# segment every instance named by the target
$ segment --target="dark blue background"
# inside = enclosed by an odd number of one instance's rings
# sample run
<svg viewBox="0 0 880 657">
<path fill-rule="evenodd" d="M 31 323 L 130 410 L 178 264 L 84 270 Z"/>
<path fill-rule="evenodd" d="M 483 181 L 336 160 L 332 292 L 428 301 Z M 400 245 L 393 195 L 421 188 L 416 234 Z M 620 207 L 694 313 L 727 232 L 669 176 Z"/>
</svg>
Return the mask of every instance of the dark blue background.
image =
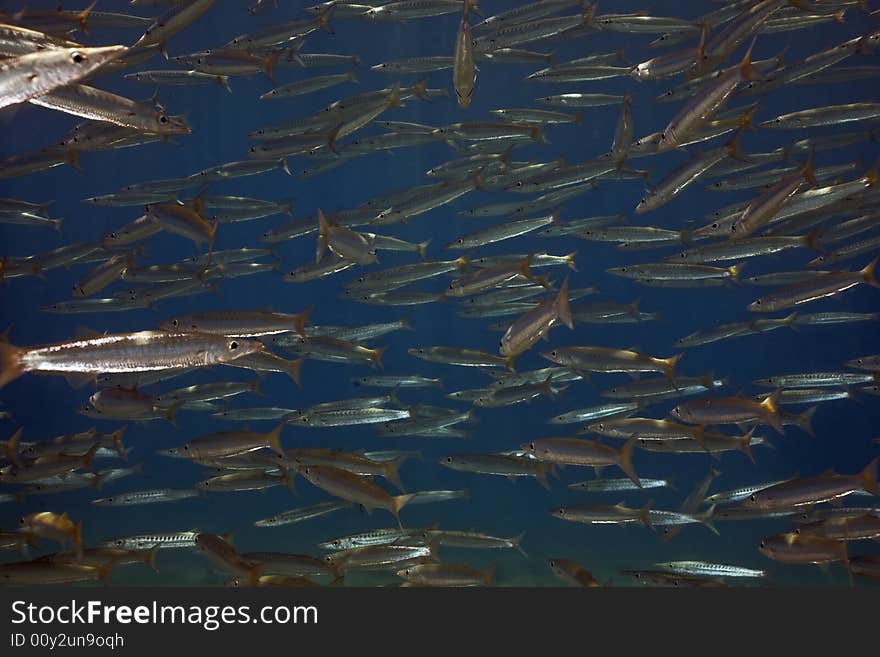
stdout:
<svg viewBox="0 0 880 657">
<path fill-rule="evenodd" d="M 499 584 L 544 585 L 556 583 L 546 565 L 547 557 L 568 557 L 586 565 L 603 582 L 620 569 L 649 567 L 653 562 L 688 558 L 772 569 L 775 583 L 829 584 L 833 581 L 807 565 L 780 567 L 756 552 L 760 537 L 788 529 L 785 521 L 719 523 L 721 537 L 692 526 L 667 545 L 643 528 L 573 525 L 549 517 L 550 507 L 581 502 L 641 504 L 653 496 L 656 508 L 676 508 L 712 462 L 705 456 L 635 453 L 635 468 L 641 477 L 671 477 L 678 490 L 588 497 L 555 482 L 550 493 L 535 482 L 453 472 L 435 464 L 446 453 L 506 451 L 533 437 L 572 434 L 578 427 L 545 424 L 558 413 L 603 402 L 598 393 L 626 377 L 595 375 L 590 383 L 575 383 L 559 398 L 509 408 L 477 410 L 472 440 L 384 439 L 368 428 L 285 429 L 284 446 L 423 450 L 424 462 L 408 461 L 401 473 L 408 490 L 469 487 L 472 499 L 403 509 L 406 526 L 430 525 L 512 536 L 524 531 L 527 559 L 514 552 L 441 551 L 445 560 L 483 567 L 497 562 Z M 368 70 L 372 64 L 408 56 L 451 54 L 459 17 L 451 15 L 397 24 L 334 20 L 334 34 L 310 34 L 302 52 L 359 53 L 358 85 L 348 84 L 291 100 L 261 101 L 257 97 L 274 86 L 265 75 L 231 79 L 233 94 L 218 86 L 160 87 L 159 98 L 170 114 L 186 113 L 193 132 L 173 141 L 117 151 L 82 154 L 80 172 L 66 166 L 0 183 L 0 196 L 53 202 L 51 213 L 64 219 L 62 236 L 41 228 L 0 225 L 0 256 L 25 256 L 78 240 L 94 240 L 140 216 L 140 208 L 101 208 L 79 202 L 145 180 L 188 175 L 203 168 L 246 157 L 250 130 L 317 111 L 339 97 L 392 85 L 396 78 Z M 495 321 L 459 318 L 452 302 L 406 308 L 372 307 L 338 299 L 343 283 L 357 277 L 357 269 L 305 284 L 283 284 L 280 275 L 314 258 L 313 236 L 279 244 L 280 272 L 223 281 L 217 293 L 159 302 L 157 309 L 92 315 L 46 315 L 39 307 L 69 298 L 72 284 L 93 265 L 50 271 L 45 278 L 10 279 L 0 289 L 0 314 L 14 344 L 31 345 L 71 338 L 79 325 L 112 332 L 153 328 L 160 319 L 196 310 L 261 308 L 295 313 L 314 303 L 313 323 L 358 325 L 407 317 L 415 330 L 386 336 L 385 373 L 442 377 L 445 388 L 400 392 L 403 401 L 467 407 L 442 398 L 445 392 L 487 384 L 489 378 L 475 370 L 422 362 L 406 354 L 412 346 L 455 345 L 495 352 L 499 335 L 485 328 Z M 279 488 L 262 493 L 223 494 L 161 506 L 96 508 L 89 490 L 0 505 L 0 528 L 14 527 L 22 511 L 60 510 L 84 521 L 86 544 L 134 533 L 196 529 L 219 533 L 233 531 L 237 549 L 315 553 L 318 540 L 394 523 L 386 512 L 343 511 L 321 519 L 277 529 L 253 528 L 253 520 L 328 497 L 298 478 L 298 498 Z M 609 266 L 661 260 L 669 250 L 622 253 L 607 245 L 570 238 L 548 239 L 527 236 L 478 250 L 480 254 L 578 251 L 571 287 L 599 286 L 601 300 L 628 302 L 640 297 L 642 310 L 661 312 L 661 320 L 638 325 L 585 325 L 551 330 L 552 345 L 634 346 L 660 357 L 672 356 L 674 340 L 701 328 L 752 317 L 744 308 L 767 288 L 652 289 L 604 273 Z M 749 381 L 780 373 L 839 369 L 847 359 L 880 350 L 876 323 L 780 330 L 689 349 L 677 369 L 686 376 L 713 373 L 730 378 L 729 394 L 758 392 Z M 312 179 L 297 177 L 306 160 L 290 158 L 291 178 L 280 171 L 211 185 L 211 193 L 294 200 L 294 217 L 351 208 L 375 196 L 429 182 L 424 172 L 456 155 L 443 143 L 359 158 Z M 774 448 L 756 447 L 757 468 L 739 453 L 726 454 L 715 464 L 723 473 L 712 490 L 833 468 L 846 474 L 861 469 L 877 452 L 878 398 L 865 395 L 861 400 L 824 403 L 815 415 L 816 440 L 791 427 L 782 438 L 763 428 Z M 490 118 L 489 109 L 533 106 L 536 97 L 569 91 L 632 93 L 636 137 L 662 129 L 680 105 L 655 103 L 654 98 L 681 78 L 641 84 L 626 78 L 579 84 L 549 85 L 523 81 L 538 66 L 481 63 L 471 108 L 462 111 L 455 102 L 448 70 L 429 75 L 429 86 L 450 88 L 450 97 L 390 110 L 383 118 L 439 125 Z M 700 226 L 714 209 L 753 197 L 755 190 L 720 194 L 696 184 L 662 208 L 638 217 L 631 212 L 643 193 L 641 181 L 607 182 L 562 207 L 562 220 L 621 212 L 634 224 L 676 229 Z M 76 413 L 91 391 L 70 389 L 62 378 L 26 376 L 0 391 L 0 398 L 15 417 L 1 432 L 25 426 L 24 440 L 40 440 L 94 426 L 109 433 L 118 424 L 91 420 Z M 188 487 L 202 477 L 198 467 L 154 454 L 201 434 L 238 426 L 198 414 L 180 412 L 176 429 L 162 421 L 129 425 L 125 439 L 146 475 L 111 484 L 99 494 L 166 486 Z M 370 392 L 350 385 L 349 377 L 371 373 L 367 367 L 307 361 L 301 391 L 283 374 L 268 375 L 261 385 L 266 398 L 238 397 L 234 405 L 300 407 Z M 514 151 L 516 160 L 584 162 L 610 149 L 619 110 L 613 106 L 585 110 L 583 124 L 547 127 L 548 143 Z M 442 246 L 459 235 L 501 219 L 461 218 L 456 212 L 511 197 L 474 191 L 451 204 L 387 229 L 387 233 L 411 241 L 431 240 L 430 259 L 457 257 Z M 171 56 L 219 46 L 240 33 L 298 15 L 289 5 L 259 17 L 249 16 L 243 2 L 220 2 L 167 46 Z M 78 120 L 39 107 L 22 105 L 0 111 L 0 156 L 31 152 L 57 141 Z M 753 58 L 767 58 L 785 49 L 789 63 L 870 30 L 877 22 L 853 9 L 844 23 L 758 37 Z M 756 122 L 802 108 L 878 99 L 873 81 L 827 85 L 790 85 L 763 98 Z M 816 167 L 855 161 L 868 168 L 878 150 L 862 124 L 851 128 L 746 132 L 742 150 L 763 153 L 805 136 L 864 130 L 867 138 L 856 146 L 816 153 Z M 647 48 L 651 35 L 599 34 L 523 46 L 555 54 L 555 62 L 622 49 L 633 65 L 662 51 Z M 168 551 L 160 554 L 158 576 L 139 565 L 115 571 L 113 582 L 172 585 L 223 582 L 198 556 Z M 219 227 L 215 249 L 257 246 L 260 233 L 290 218 L 279 217 Z M 878 290 L 860 286 L 837 298 L 813 304 L 806 311 L 877 311 Z M 147 241 L 146 263 L 171 263 L 197 252 L 190 241 L 163 233 Z M 800 250 L 750 261 L 743 276 L 801 268 L 814 254 Z M 113 75 L 100 77 L 96 86 L 134 98 L 149 98 L 154 88 Z M 694 17 L 718 7 L 709 2 L 654 2 L 653 14 Z M 651 169 L 653 183 L 691 156 L 680 151 L 634 161 Z M 220 368 L 168 382 L 162 389 L 209 380 L 249 380 L 245 370 Z M 97 31 L 76 37 L 88 44 L 132 43 L 137 31 Z M 337 70 L 278 68 L 277 84 Z M 517 360 L 517 370 L 544 367 L 540 344 Z M 384 252 L 370 270 L 413 261 L 413 254 Z M 602 3 L 601 12 L 637 11 L 643 2 Z M 515 4 L 486 0 L 481 7 L 487 16 Z M 591 477 L 592 472 L 566 468 L 563 483 Z M 100 11 L 127 11 L 127 2 L 100 2 Z M 854 56 L 842 65 L 873 64 L 874 56 Z M 171 68 L 158 57 L 139 69 Z M 844 264 L 860 268 L 871 258 L 863 257 Z M 443 278 L 422 287 L 439 291 Z M 658 418 L 668 410 L 662 405 L 652 408 Z M 755 100 L 733 98 L 729 107 Z M 866 543 L 853 552 L 877 551 Z M 421 76 L 400 78 L 409 85 Z"/>
</svg>

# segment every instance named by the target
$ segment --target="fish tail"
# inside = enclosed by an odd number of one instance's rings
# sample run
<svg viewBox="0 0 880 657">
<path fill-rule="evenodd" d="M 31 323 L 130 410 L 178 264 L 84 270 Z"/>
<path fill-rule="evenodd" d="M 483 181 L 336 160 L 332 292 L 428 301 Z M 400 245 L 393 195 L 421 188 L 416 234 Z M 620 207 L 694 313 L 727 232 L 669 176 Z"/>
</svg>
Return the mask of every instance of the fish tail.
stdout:
<svg viewBox="0 0 880 657">
<path fill-rule="evenodd" d="M 880 287 L 880 283 L 877 278 L 875 272 L 876 265 L 880 259 L 880 256 L 877 256 L 867 265 L 861 271 L 864 282 L 873 287 Z M 2 382 L 2 377 L 0 377 L 0 382 Z"/>
<path fill-rule="evenodd" d="M 778 406 L 778 402 L 782 391 L 778 390 L 769 395 L 762 401 L 760 405 L 765 412 L 765 419 L 769 425 L 775 429 L 780 435 L 784 435 L 784 430 L 779 413 Z"/>
<path fill-rule="evenodd" d="M 320 262 L 321 258 L 328 246 L 328 233 L 329 225 L 321 209 L 317 208 L 318 230 L 318 236 L 315 263 Z"/>
<path fill-rule="evenodd" d="M 636 436 L 632 435 L 621 449 L 619 453 L 619 466 L 633 483 L 642 489 L 642 485 L 632 463 L 632 456 L 636 443 Z"/>
<path fill-rule="evenodd" d="M 74 526 L 73 533 L 71 538 L 77 561 L 81 561 L 83 556 L 82 537 L 82 522 L 80 519 Z"/>
<path fill-rule="evenodd" d="M 301 388 L 302 387 L 301 380 L 301 372 L 302 366 L 307 357 L 304 356 L 289 362 L 286 366 L 287 373 L 296 385 Z"/>
<path fill-rule="evenodd" d="M 493 577 L 496 569 L 496 565 L 492 563 L 482 574 L 483 582 L 485 586 L 491 586 Z"/>
<path fill-rule="evenodd" d="M 155 559 L 156 553 L 160 545 L 156 544 L 146 553 L 145 563 L 155 572 L 158 572 Z"/>
<path fill-rule="evenodd" d="M 638 518 L 640 523 L 645 527 L 656 533 L 656 529 L 653 525 L 650 518 L 650 508 L 653 504 L 653 500 L 649 500 L 638 512 Z"/>
<path fill-rule="evenodd" d="M 512 372 L 515 372 L 514 363 L 516 355 L 510 355 L 505 358 L 504 362 L 505 362 L 506 369 Z"/>
<path fill-rule="evenodd" d="M 557 295 L 555 305 L 557 318 L 570 329 L 574 330 L 574 325 L 569 303 L 568 295 L 569 285 L 569 277 L 566 278 Z"/>
<path fill-rule="evenodd" d="M 552 399 L 556 396 L 552 387 L 552 380 L 553 376 L 552 372 L 542 384 L 542 393 L 548 398 Z"/>
<path fill-rule="evenodd" d="M 176 412 L 178 405 L 172 405 L 166 410 L 164 418 L 174 427 L 176 427 Z"/>
<path fill-rule="evenodd" d="M 551 471 L 552 464 L 543 463 L 539 463 L 536 472 L 536 479 L 545 489 L 550 490 L 549 479 L 548 481 L 547 473 Z"/>
<path fill-rule="evenodd" d="M 542 144 L 548 144 L 550 143 L 540 125 L 529 128 L 531 139 L 538 142 Z"/>
<path fill-rule="evenodd" d="M 104 585 L 109 585 L 110 576 L 114 563 L 110 563 L 97 567 L 97 572 L 99 581 Z"/>
<path fill-rule="evenodd" d="M 292 494 L 296 495 L 297 491 L 295 485 L 296 469 L 286 468 L 288 469 L 284 469 L 282 477 L 286 487 Z"/>
<path fill-rule="evenodd" d="M 17 467 L 23 467 L 19 458 L 19 447 L 21 435 L 22 435 L 25 427 L 21 427 L 6 441 L 5 450 L 5 458 Z"/>
<path fill-rule="evenodd" d="M 208 255 L 207 264 L 210 265 L 212 260 L 213 252 L 217 229 L 218 229 L 219 223 L 218 221 L 209 222 L 208 235 Z"/>
<path fill-rule="evenodd" d="M 675 378 L 675 374 L 674 369 L 677 363 L 681 358 L 684 354 L 684 351 L 669 358 L 662 360 L 664 368 L 664 372 L 667 378 L 674 382 Z"/>
<path fill-rule="evenodd" d="M 392 89 L 385 101 L 387 106 L 397 108 L 402 106 L 400 98 L 400 84 L 398 81 L 392 88 Z"/>
<path fill-rule="evenodd" d="M 814 165 L 813 166 L 815 148 L 811 147 L 807 160 L 804 165 L 803 174 L 806 181 L 811 185 L 815 187 L 819 187 L 819 183 L 815 176 Z"/>
<path fill-rule="evenodd" d="M 89 470 L 93 471 L 94 467 L 93 461 L 95 454 L 101 446 L 101 443 L 96 443 L 82 456 L 82 467 Z"/>
<path fill-rule="evenodd" d="M 328 8 L 317 17 L 318 26 L 319 26 L 321 30 L 330 34 L 335 34 L 328 20 L 335 14 L 336 4 L 331 4 Z"/>
<path fill-rule="evenodd" d="M 757 34 L 753 39 L 753 40 L 740 65 L 740 72 L 742 80 L 749 81 L 758 81 L 766 79 L 756 70 L 752 66 L 751 57 L 753 48 L 757 38 Z"/>
<path fill-rule="evenodd" d="M 295 330 L 299 335 L 304 336 L 306 335 L 305 326 L 309 318 L 315 307 L 313 304 L 297 315 L 295 322 Z"/>
<path fill-rule="evenodd" d="M 708 510 L 703 514 L 699 518 L 701 523 L 709 529 L 716 535 L 720 535 L 720 534 L 714 524 L 713 517 L 716 506 L 715 504 L 712 504 Z"/>
<path fill-rule="evenodd" d="M 380 370 L 384 369 L 382 361 L 382 356 L 387 346 L 382 346 L 374 349 L 370 357 L 371 362 L 373 367 Z"/>
<path fill-rule="evenodd" d="M 327 146 L 330 151 L 336 154 L 338 154 L 336 143 L 340 131 L 344 124 L 340 123 L 328 132 L 327 141 Z"/>
<path fill-rule="evenodd" d="M 521 543 L 525 534 L 525 530 L 517 536 L 509 540 L 513 548 L 517 551 L 523 556 L 527 558 L 528 555 L 521 546 Z"/>
<path fill-rule="evenodd" d="M 416 496 L 416 494 L 405 494 L 391 497 L 391 511 L 397 521 L 400 528 L 403 528 L 400 518 L 399 513 L 402 508 Z"/>
<path fill-rule="evenodd" d="M 21 358 L 25 350 L 3 341 L 0 344 L 0 389 L 26 371 L 25 367 L 21 364 Z"/>
<path fill-rule="evenodd" d="M 252 566 L 248 569 L 248 577 L 250 582 L 252 586 L 258 586 L 261 575 L 264 568 L 264 564 L 260 563 Z"/>
<path fill-rule="evenodd" d="M 405 489 L 399 477 L 399 468 L 405 459 L 405 457 L 399 457 L 387 462 L 383 466 L 384 476 L 386 480 L 390 482 L 399 490 L 405 494 Z"/>
<path fill-rule="evenodd" d="M 281 55 L 284 51 L 280 50 L 267 56 L 264 61 L 264 71 L 269 79 L 274 83 L 274 69 Z"/>
<path fill-rule="evenodd" d="M 96 5 L 99 0 L 94 0 L 89 6 L 75 15 L 75 20 L 79 23 L 80 27 L 84 33 L 88 34 L 87 24 L 87 20 L 90 14 Z"/>
<path fill-rule="evenodd" d="M 840 541 L 840 548 L 842 552 L 842 561 L 848 575 L 848 581 L 850 588 L 854 587 L 853 571 L 852 570 L 850 560 L 848 556 L 848 542 L 848 540 Z"/>
<path fill-rule="evenodd" d="M 582 9 L 581 14 L 584 24 L 591 24 L 593 20 L 597 7 L 597 2 L 587 4 L 584 6 L 585 3 L 582 3 Z"/>
<path fill-rule="evenodd" d="M 812 427 L 812 419 L 818 407 L 817 406 L 813 406 L 797 416 L 796 421 L 797 426 L 811 437 L 815 438 L 816 436 Z"/>
<path fill-rule="evenodd" d="M 739 284 L 740 282 L 740 276 L 742 269 L 746 266 L 747 262 L 744 262 L 733 265 L 728 268 L 729 277 L 734 283 Z"/>
<path fill-rule="evenodd" d="M 568 268 L 574 271 L 578 271 L 575 261 L 575 256 L 577 255 L 577 251 L 568 254 L 564 256 L 565 263 Z"/>
<path fill-rule="evenodd" d="M 283 430 L 287 423 L 282 422 L 270 432 L 267 435 L 267 443 L 270 449 L 278 455 L 283 457 L 285 454 L 280 442 L 280 437 Z"/>
<path fill-rule="evenodd" d="M 528 254 L 520 263 L 520 273 L 527 278 L 532 279 L 531 268 L 531 264 L 534 254 Z"/>
<path fill-rule="evenodd" d="M 114 447 L 121 459 L 126 460 L 125 449 L 122 439 L 128 425 L 124 425 L 112 433 L 110 437 Z"/>
<path fill-rule="evenodd" d="M 232 89 L 229 82 L 229 75 L 217 75 L 217 82 L 222 86 L 230 93 L 232 93 Z"/>
<path fill-rule="evenodd" d="M 878 488 L 877 475 L 878 457 L 875 457 L 858 475 L 864 490 L 875 495 L 880 495 L 880 488 Z"/>
<path fill-rule="evenodd" d="M 756 427 L 753 427 L 749 432 L 740 438 L 740 443 L 738 449 L 746 455 L 753 464 L 756 464 L 753 454 L 750 447 L 751 443 L 752 436 L 754 432 Z"/>
<path fill-rule="evenodd" d="M 261 382 L 261 378 L 258 376 L 250 383 L 249 387 L 250 391 L 258 395 L 262 396 L 263 394 L 260 386 Z"/>
<path fill-rule="evenodd" d="M 419 256 L 422 260 L 426 260 L 427 258 L 426 254 L 426 250 L 432 239 L 429 239 L 416 245 L 416 251 Z"/>
</svg>

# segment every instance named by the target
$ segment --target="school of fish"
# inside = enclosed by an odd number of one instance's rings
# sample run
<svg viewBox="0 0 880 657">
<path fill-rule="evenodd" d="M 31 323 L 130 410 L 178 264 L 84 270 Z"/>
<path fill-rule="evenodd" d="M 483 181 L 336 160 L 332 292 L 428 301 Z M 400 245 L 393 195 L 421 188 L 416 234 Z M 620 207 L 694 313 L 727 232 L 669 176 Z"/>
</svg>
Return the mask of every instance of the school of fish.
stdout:
<svg viewBox="0 0 880 657">
<path fill-rule="evenodd" d="M 42 136 L 52 145 L 0 159 L 0 183 L 14 191 L 17 180 L 59 167 L 78 169 L 119 149 L 181 148 L 200 130 L 185 107 L 160 100 L 172 88 L 204 86 L 217 103 L 229 92 L 258 115 L 268 105 L 289 107 L 289 118 L 248 133 L 231 124 L 216 139 L 247 138 L 249 146 L 235 162 L 202 161 L 188 176 L 138 181 L 80 201 L 115 216 L 112 230 L 89 241 L 65 241 L 51 198 L 0 198 L 2 291 L 62 269 L 71 293 L 42 307 L 47 322 L 74 313 L 90 326 L 55 343 L 31 344 L 12 313 L 0 343 L 0 395 L 21 385 L 55 413 L 77 413 L 97 422 L 94 428 L 51 437 L 15 423 L 16 405 L 0 404 L 4 433 L 0 458 L 0 514 L 0 574 L 0 585 L 113 583 L 120 568 L 162 569 L 165 550 L 189 550 L 229 586 L 345 586 L 367 571 L 383 586 L 505 586 L 505 568 L 478 568 L 468 558 L 469 550 L 511 550 L 537 560 L 558 585 L 710 587 L 772 584 L 771 572 L 837 564 L 852 586 L 880 579 L 880 490 L 876 455 L 848 472 L 804 470 L 794 461 L 786 478 L 762 476 L 761 459 L 776 442 L 812 437 L 843 449 L 864 437 L 815 435 L 812 421 L 832 401 L 859 400 L 863 409 L 880 395 L 880 355 L 851 351 L 848 361 L 771 373 L 737 392 L 703 347 L 787 329 L 807 347 L 835 338 L 831 326 L 858 324 L 875 333 L 880 312 L 830 311 L 815 303 L 880 286 L 880 170 L 869 162 L 824 163 L 837 149 L 874 142 L 880 99 L 792 107 L 784 114 L 767 113 L 764 103 L 802 85 L 817 89 L 879 79 L 880 11 L 870 0 L 736 0 L 699 3 L 699 16 L 674 17 L 678 3 L 657 3 L 649 10 L 612 13 L 617 1 L 338 0 L 294 7 L 274 1 L 104 0 L 81 9 L 29 6 L 0 10 L 0 116 L 12 131 L 20 111 L 65 116 L 70 130 Z M 737 533 L 738 520 L 768 522 L 749 563 L 731 563 L 681 536 L 681 559 L 629 565 L 621 555 L 616 573 L 596 575 L 590 563 L 531 548 L 503 491 L 518 479 L 534 480 L 560 541 L 586 556 L 602 525 L 632 525 L 616 535 L 645 551 L 684 532 Z M 232 534 L 178 524 L 175 510 L 202 498 L 249 496 L 250 527 L 270 542 L 273 530 L 325 516 L 384 514 L 388 527 L 329 537 L 307 553 L 239 551 Z M 447 149 L 415 186 L 386 188 L 353 206 L 328 193 L 318 208 L 300 209 L 296 191 L 329 179 L 340 191 L 381 154 Z M 498 482 L 494 507 L 512 530 L 501 536 L 470 526 L 412 526 L 406 513 L 416 505 L 462 503 L 477 478 Z M 426 27 L 435 55 L 407 53 L 387 62 L 363 62 L 336 37 L 336 26 L 348 24 L 367 34 L 388 24 Z M 650 341 L 662 315 L 699 317 L 702 326 L 656 354 L 615 340 L 616 326 L 633 325 Z M 505 408 L 552 403 L 544 435 L 498 429 L 508 443 L 504 452 L 483 447 Z M 736 322 L 719 322 L 688 299 L 693 290 L 712 287 L 719 295 L 748 286 L 755 292 Z M 449 320 L 445 342 L 401 349 L 396 339 L 427 306 Z M 147 441 L 125 439 L 131 426 L 173 425 L 200 414 L 204 432 L 178 432 L 177 446 L 158 450 Z M 533 105 L 478 111 L 489 80 L 502 77 L 534 92 Z M 338 395 L 302 406 L 261 393 L 265 383 L 276 376 L 305 391 L 318 378 Z M 719 192 L 716 212 L 700 220 L 660 212 L 690 188 Z M 212 35 L 214 46 L 190 53 L 186 33 L 216 13 L 233 15 L 239 33 Z M 112 536 L 115 520 L 139 505 L 151 505 L 166 531 Z M 232 279 L 252 276 L 278 299 L 269 309 L 220 293 Z M 669 306 L 648 310 L 605 289 L 665 288 Z M 326 324 L 330 307 L 341 306 L 354 318 L 364 304 L 386 309 L 385 322 Z M 162 469 L 136 460 L 158 451 L 160 464 L 189 466 L 191 487 L 163 487 Z M 713 483 L 736 458 L 754 462 L 753 478 L 725 491 Z M 89 527 L 64 500 L 84 489 L 107 524 Z M 455 122 L 433 126 L 406 120 L 406 108 L 441 106 Z M 16 235 L 41 230 L 64 243 L 28 254 L 17 249 Z M 707 456 L 692 491 L 674 488 L 688 454 Z M 414 459 L 455 485 L 437 490 L 405 476 Z M 454 214 L 472 227 L 444 245 L 435 239 L 436 226 Z M 591 194 L 608 185 L 615 188 L 616 214 L 591 214 Z M 643 136 L 633 117 L 648 104 L 666 127 Z M 287 508 L 267 508 L 253 492 L 278 487 L 290 491 Z M 66 399 L 39 398 L 45 375 L 67 378 Z M 267 199 L 236 195 L 236 184 L 255 177 L 266 180 Z M 436 372 L 464 370 L 481 386 L 454 390 Z M 149 99 L 105 91 L 108 79 L 156 91 Z M 296 112 L 303 96 L 323 93 L 337 98 L 315 113 Z M 168 259 L 157 241 L 170 237 L 191 250 L 184 260 Z M 808 34 L 812 55 L 786 57 L 788 38 Z M 255 98 L 239 99 L 242 78 L 262 78 L 266 88 Z M 774 255 L 791 251 L 804 256 L 796 270 L 774 269 Z M 562 124 L 575 135 L 601 135 L 554 147 L 553 131 Z M 168 299 L 193 299 L 193 312 L 169 315 L 162 307 Z M 750 142 L 770 132 L 786 145 L 761 153 Z M 603 272 L 587 265 L 610 247 L 617 265 Z M 225 243 L 223 230 L 252 226 L 248 242 Z M 301 486 L 319 488 L 323 502 L 296 504 Z M 827 39 L 826 27 L 844 24 L 853 34 L 843 42 Z M 626 81 L 631 93 L 601 93 L 604 80 Z M 651 496 L 672 489 L 681 502 L 662 507 Z M 306 258 L 287 260 L 290 243 L 305 245 Z M 110 312 L 127 330 L 101 330 Z M 338 299 L 309 290 L 334 283 Z M 572 47 L 581 57 L 564 61 L 555 50 Z M 455 16 L 456 32 L 431 26 Z M 194 304 L 219 292 L 211 311 Z M 385 367 L 386 351 L 408 367 Z M 488 329 L 497 348 L 481 348 Z M 367 427 L 367 443 L 351 443 Z M 593 40 L 617 45 L 596 51 Z"/>
</svg>

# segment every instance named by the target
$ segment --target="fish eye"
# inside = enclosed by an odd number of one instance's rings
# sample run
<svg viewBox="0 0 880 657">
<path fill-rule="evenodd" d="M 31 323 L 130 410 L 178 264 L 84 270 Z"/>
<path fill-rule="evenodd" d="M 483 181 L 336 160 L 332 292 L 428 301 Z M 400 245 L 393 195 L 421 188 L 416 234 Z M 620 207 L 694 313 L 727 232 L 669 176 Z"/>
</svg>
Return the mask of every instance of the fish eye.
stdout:
<svg viewBox="0 0 880 657">
<path fill-rule="evenodd" d="M 452 457 L 447 457 L 446 460 L 447 463 L 452 463 L 453 461 Z"/>
<path fill-rule="evenodd" d="M 763 302 L 759 299 L 755 301 L 756 305 L 761 305 L 762 303 Z"/>
<path fill-rule="evenodd" d="M 530 442 L 529 445 L 529 449 L 534 450 L 535 450 L 535 446 L 534 442 Z"/>
<path fill-rule="evenodd" d="M 560 508 L 559 510 L 558 508 L 558 514 L 561 515 L 565 515 L 565 510 L 564 508 Z"/>
<path fill-rule="evenodd" d="M 761 541 L 759 545 L 760 548 L 764 548 L 765 546 L 765 541 Z"/>
<path fill-rule="evenodd" d="M 714 229 L 717 229 L 719 226 L 720 225 L 716 222 L 715 222 L 710 226 Z"/>
<path fill-rule="evenodd" d="M 71 56 L 71 59 L 73 62 L 78 64 L 86 61 L 87 57 L 82 53 L 78 51 L 74 51 Z"/>
<path fill-rule="evenodd" d="M 234 351 L 238 348 L 239 344 L 238 342 L 233 340 L 229 344 L 229 349 Z"/>
<path fill-rule="evenodd" d="M 184 450 L 189 450 L 189 445 L 187 444 L 186 443 L 183 447 Z"/>
<path fill-rule="evenodd" d="M 124 543 L 122 539 L 118 539 L 115 541 L 115 545 L 122 547 Z"/>
<path fill-rule="evenodd" d="M 158 118 L 159 123 L 164 124 L 168 122 L 168 117 L 164 115 L 160 115 Z"/>
<path fill-rule="evenodd" d="M 177 319 L 173 319 L 171 323 L 172 325 L 172 326 L 176 327 L 179 326 L 179 322 Z"/>
<path fill-rule="evenodd" d="M 749 498 L 750 501 L 755 502 L 756 500 L 756 495 L 754 494 L 752 494 Z"/>
</svg>

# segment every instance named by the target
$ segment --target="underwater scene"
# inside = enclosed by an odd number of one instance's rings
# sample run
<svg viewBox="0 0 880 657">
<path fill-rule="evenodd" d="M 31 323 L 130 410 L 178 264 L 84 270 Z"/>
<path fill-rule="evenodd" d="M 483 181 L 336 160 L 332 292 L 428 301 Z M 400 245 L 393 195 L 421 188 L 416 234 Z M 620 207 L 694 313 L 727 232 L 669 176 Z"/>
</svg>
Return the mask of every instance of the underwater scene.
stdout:
<svg viewBox="0 0 880 657">
<path fill-rule="evenodd" d="M 871 587 L 880 578 L 880 293 L 879 4 L 868 0 L 776 0 L 690 1 L 334 0 L 316 5 L 278 0 L 100 0 L 96 3 L 0 2 L 0 478 L 0 584 L 12 586 L 462 586 Z"/>
</svg>

